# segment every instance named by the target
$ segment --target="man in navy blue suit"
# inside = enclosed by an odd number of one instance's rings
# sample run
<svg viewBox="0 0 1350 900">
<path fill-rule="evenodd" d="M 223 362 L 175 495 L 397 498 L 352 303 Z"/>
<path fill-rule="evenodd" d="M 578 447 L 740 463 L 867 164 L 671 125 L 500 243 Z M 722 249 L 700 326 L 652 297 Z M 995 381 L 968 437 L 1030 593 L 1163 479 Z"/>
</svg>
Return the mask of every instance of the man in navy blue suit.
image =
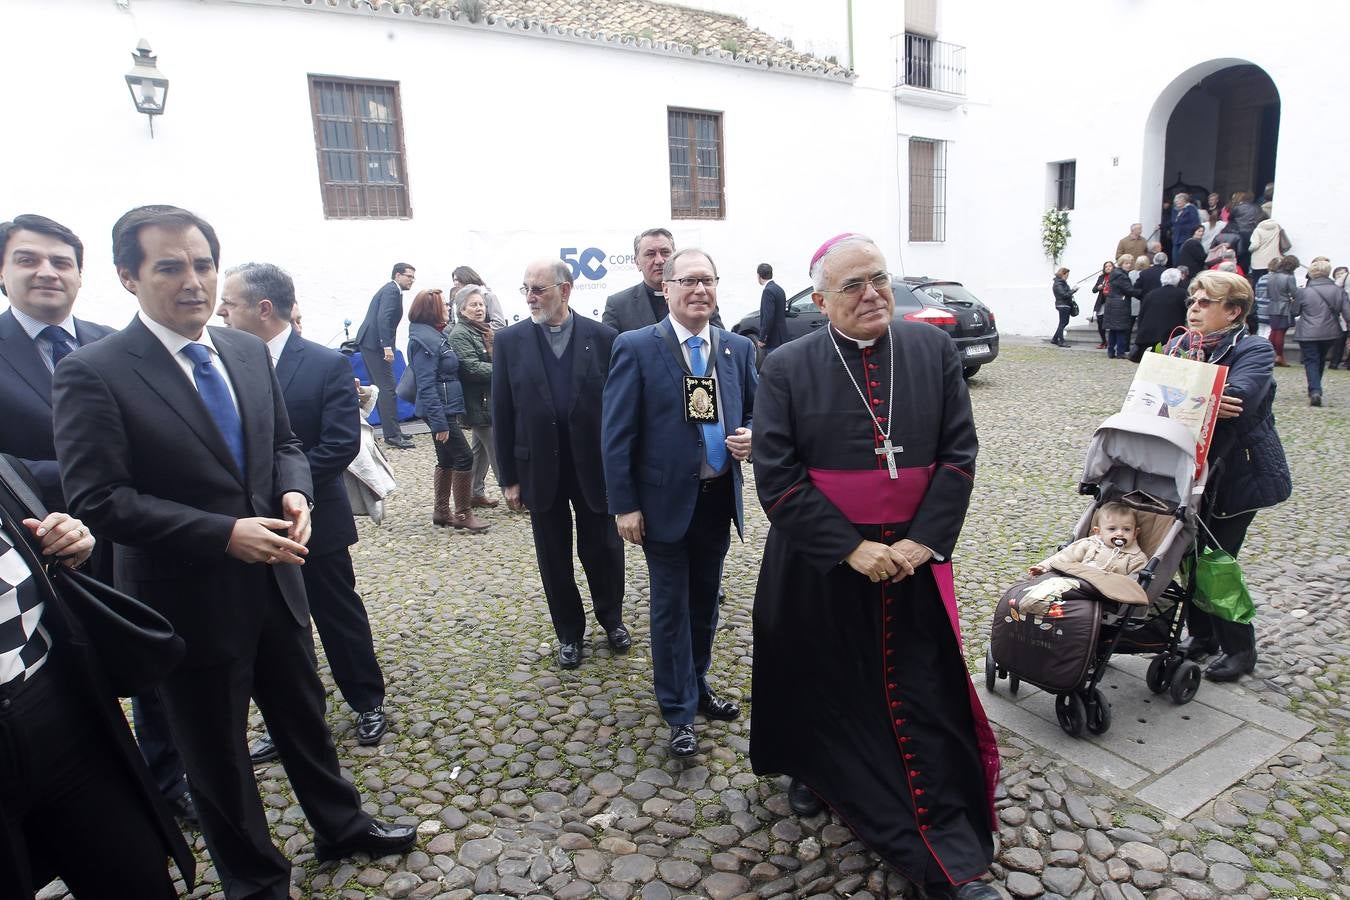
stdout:
<svg viewBox="0 0 1350 900">
<path fill-rule="evenodd" d="M 376 745 L 388 729 L 383 707 L 385 681 L 374 652 L 372 632 L 362 599 L 357 592 L 350 547 L 358 538 L 342 475 L 360 449 L 360 413 L 350 367 L 341 353 L 301 337 L 293 325 L 296 308 L 294 283 L 287 273 L 273 264 L 249 262 L 226 272 L 218 314 L 229 327 L 251 333 L 266 343 L 277 374 L 293 432 L 300 441 L 310 466 L 314 496 L 309 554 L 301 570 L 310 605 L 338 689 L 357 715 L 355 729 L 358 745 Z M 269 734 L 253 743 L 249 753 L 255 765 L 279 756 Z"/>
<path fill-rule="evenodd" d="M 531 317 L 495 333 L 492 381 L 493 423 L 502 491 L 509 508 L 529 510 L 540 575 L 559 645 L 558 660 L 564 670 L 580 666 L 586 619 L 572 564 L 573 519 L 576 526 L 576 551 L 585 571 L 595 615 L 614 653 L 627 653 L 632 639 L 621 618 L 624 589 L 624 549 L 606 505 L 604 475 L 600 460 L 601 404 L 615 329 L 572 312 L 568 306 L 574 279 L 568 266 L 557 259 L 540 259 L 526 269 L 522 287 Z"/>
<path fill-rule="evenodd" d="M 358 330 L 356 341 L 371 381 L 379 388 L 377 406 L 385 443 L 399 449 L 412 449 L 413 443 L 402 431 L 398 423 L 397 402 L 392 366 L 395 358 L 395 345 L 398 326 L 403 316 L 403 292 L 410 289 L 415 279 L 415 269 L 411 264 L 399 262 L 392 267 L 391 280 L 380 288 L 372 298 L 366 316 Z"/>
<path fill-rule="evenodd" d="M 743 538 L 742 477 L 740 463 L 750 456 L 752 410 L 757 381 L 754 345 L 746 338 L 712 326 L 718 278 L 714 262 L 701 250 L 688 249 L 672 254 L 664 269 L 664 291 L 670 315 L 657 324 L 622 334 L 615 341 L 603 405 L 603 457 L 610 512 L 616 514 L 620 537 L 643 548 L 649 568 L 651 636 L 655 691 L 664 718 L 671 727 L 669 744 L 672 755 L 685 758 L 699 751 L 693 723 L 697 711 L 711 719 L 732 720 L 741 712 L 735 702 L 716 696 L 708 682 L 722 564 L 729 547 L 731 521 Z"/>
<path fill-rule="evenodd" d="M 784 290 L 773 280 L 773 269 L 769 263 L 761 263 L 757 268 L 758 281 L 763 287 L 760 306 L 760 332 L 759 345 L 765 356 L 788 341 L 786 318 L 786 296 Z"/>
<path fill-rule="evenodd" d="M 27 213 L 0 225 L 0 293 L 6 294 L 11 307 L 0 316 L 0 408 L 5 409 L 5 424 L 0 430 L 0 451 L 21 458 L 40 486 L 41 499 L 49 510 L 66 511 L 53 439 L 52 379 L 55 366 L 70 352 L 114 332 L 113 328 L 73 317 L 73 307 L 82 283 L 83 243 L 70 229 L 46 217 Z M 152 691 L 133 699 L 133 716 L 139 745 L 157 785 L 177 817 L 191 826 L 197 817 L 186 782 L 182 761 L 173 743 L 162 703 Z M 112 584 L 111 545 L 96 549 L 92 564 L 94 575 Z"/>
</svg>

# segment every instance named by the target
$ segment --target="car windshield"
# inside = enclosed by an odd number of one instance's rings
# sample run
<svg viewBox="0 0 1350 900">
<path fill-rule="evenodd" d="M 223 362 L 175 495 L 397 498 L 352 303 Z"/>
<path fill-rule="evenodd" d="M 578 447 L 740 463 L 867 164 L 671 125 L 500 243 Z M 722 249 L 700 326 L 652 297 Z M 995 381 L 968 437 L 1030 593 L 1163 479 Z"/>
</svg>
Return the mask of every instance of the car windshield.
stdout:
<svg viewBox="0 0 1350 900">
<path fill-rule="evenodd" d="M 960 304 L 977 304 L 981 302 L 962 285 L 951 283 L 930 283 L 932 284 L 913 285 L 912 289 L 929 301 L 943 304 L 953 302 Z"/>
</svg>

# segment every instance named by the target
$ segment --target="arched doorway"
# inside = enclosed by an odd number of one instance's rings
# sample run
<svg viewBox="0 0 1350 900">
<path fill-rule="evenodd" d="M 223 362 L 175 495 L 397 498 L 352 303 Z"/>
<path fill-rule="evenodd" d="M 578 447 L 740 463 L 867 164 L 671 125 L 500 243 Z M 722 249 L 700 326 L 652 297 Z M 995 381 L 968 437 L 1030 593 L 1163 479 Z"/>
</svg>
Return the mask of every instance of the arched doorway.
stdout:
<svg viewBox="0 0 1350 900">
<path fill-rule="evenodd" d="M 1233 191 L 1250 191 L 1259 199 L 1266 185 L 1275 180 L 1280 114 L 1280 96 L 1272 79 L 1261 67 L 1246 60 L 1232 58 L 1206 61 L 1182 73 L 1158 96 L 1145 127 L 1146 140 L 1143 164 L 1142 221 L 1157 221 L 1163 207 L 1176 191 L 1219 193 L 1225 205 Z M 1203 194 L 1192 198 L 1203 207 Z"/>
</svg>

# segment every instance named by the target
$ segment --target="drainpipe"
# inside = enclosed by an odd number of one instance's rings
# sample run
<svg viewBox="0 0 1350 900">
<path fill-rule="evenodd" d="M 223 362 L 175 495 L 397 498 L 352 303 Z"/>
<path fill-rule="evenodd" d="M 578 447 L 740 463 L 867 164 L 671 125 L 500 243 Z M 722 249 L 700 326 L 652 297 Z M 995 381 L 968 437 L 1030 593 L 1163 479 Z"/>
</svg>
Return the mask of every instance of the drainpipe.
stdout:
<svg viewBox="0 0 1350 900">
<path fill-rule="evenodd" d="M 853 0 L 846 0 L 847 14 L 848 42 L 848 66 L 850 70 L 854 70 L 854 39 L 853 16 Z"/>
</svg>

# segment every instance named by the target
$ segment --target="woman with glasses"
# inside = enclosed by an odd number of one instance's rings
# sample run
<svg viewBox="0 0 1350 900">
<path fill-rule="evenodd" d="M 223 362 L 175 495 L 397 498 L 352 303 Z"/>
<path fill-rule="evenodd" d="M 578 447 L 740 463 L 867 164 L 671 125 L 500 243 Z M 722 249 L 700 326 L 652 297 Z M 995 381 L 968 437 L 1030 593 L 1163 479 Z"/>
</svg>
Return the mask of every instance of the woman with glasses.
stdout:
<svg viewBox="0 0 1350 900">
<path fill-rule="evenodd" d="M 1236 558 L 1256 512 L 1284 501 L 1291 493 L 1292 482 L 1283 448 L 1276 430 L 1273 409 L 1276 388 L 1273 372 L 1275 353 L 1269 341 L 1246 331 L 1245 320 L 1253 301 L 1253 290 L 1248 280 L 1231 272 L 1202 272 L 1192 282 L 1188 299 L 1187 326 L 1202 335 L 1200 351 L 1205 361 L 1229 367 L 1208 458 L 1209 481 L 1199 514 L 1205 526 L 1198 537 L 1203 546 L 1217 546 Z M 1213 681 L 1232 681 L 1252 672 L 1257 659 L 1254 625 L 1226 621 L 1201 610 L 1193 604 L 1188 607 L 1188 636 L 1179 647 L 1191 660 L 1219 653 L 1204 672 Z M 1172 350 L 1189 339 L 1183 335 L 1171 344 Z"/>
<path fill-rule="evenodd" d="M 474 533 L 485 532 L 489 525 L 472 514 L 471 491 L 473 455 L 455 417 L 465 414 L 464 390 L 460 380 L 460 361 L 444 333 L 449 321 L 449 315 L 442 291 L 435 289 L 419 292 L 409 311 L 408 365 L 413 369 L 416 383 L 416 414 L 427 422 L 433 435 L 437 462 L 434 475 L 433 524 L 440 526 L 453 526 Z"/>
<path fill-rule="evenodd" d="M 470 283 L 453 294 L 456 323 L 449 336 L 449 344 L 460 360 L 460 379 L 464 389 L 465 409 L 460 421 L 469 432 L 469 442 L 473 457 L 472 494 L 471 505 L 475 508 L 490 508 L 498 506 L 498 501 L 486 498 L 485 478 L 489 466 L 500 486 L 500 477 L 495 456 L 491 412 L 492 353 L 494 332 L 490 324 L 484 287 Z"/>
</svg>

